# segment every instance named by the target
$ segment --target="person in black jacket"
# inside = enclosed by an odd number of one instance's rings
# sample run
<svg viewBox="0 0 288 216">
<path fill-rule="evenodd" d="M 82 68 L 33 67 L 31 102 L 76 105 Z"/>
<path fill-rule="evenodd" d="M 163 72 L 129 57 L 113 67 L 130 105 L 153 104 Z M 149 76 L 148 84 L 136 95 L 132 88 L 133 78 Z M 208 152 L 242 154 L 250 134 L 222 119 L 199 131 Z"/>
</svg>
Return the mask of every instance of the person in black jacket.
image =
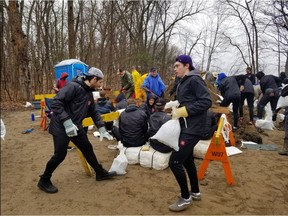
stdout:
<svg viewBox="0 0 288 216">
<path fill-rule="evenodd" d="M 241 92 L 244 88 L 245 78 L 246 80 L 245 75 L 242 75 L 227 77 L 225 73 L 220 73 L 218 76 L 217 83 L 219 83 L 218 88 L 220 92 L 223 97 L 222 103 L 221 101 L 220 106 L 224 106 L 226 107 L 230 105 L 231 102 L 233 106 L 233 114 L 234 120 L 232 129 L 235 130 L 238 128 L 238 111 L 240 103 L 241 96 Z"/>
<path fill-rule="evenodd" d="M 179 151 L 173 151 L 169 161 L 169 166 L 175 177 L 180 187 L 181 193 L 181 197 L 176 202 L 169 206 L 170 211 L 182 211 L 192 204 L 192 199 L 196 200 L 200 200 L 201 198 L 198 182 L 197 172 L 193 156 L 193 151 L 195 146 L 203 136 L 207 134 L 207 131 L 203 130 L 203 120 L 205 121 L 207 117 L 207 112 L 212 103 L 209 91 L 204 81 L 200 75 L 199 71 L 195 69 L 192 63 L 192 59 L 187 55 L 181 55 L 176 58 L 176 62 L 174 64 L 174 69 L 176 76 L 181 78 L 180 82 L 178 85 L 176 94 L 178 102 L 180 103 L 179 108 L 172 110 L 172 119 L 179 119 L 181 130 L 179 140 Z M 189 191 L 185 170 L 186 170 L 190 181 L 191 191 Z"/>
<path fill-rule="evenodd" d="M 112 178 L 117 173 L 113 172 L 107 172 L 98 161 L 93 151 L 93 147 L 88 139 L 86 132 L 83 128 L 82 123 L 83 119 L 89 114 L 92 118 L 96 126 L 99 128 L 100 136 L 105 136 L 109 135 L 104 126 L 101 116 L 97 113 L 92 92 L 93 91 L 102 86 L 103 78 L 104 77 L 102 71 L 93 67 L 82 77 L 78 77 L 74 79 L 61 89 L 54 99 L 51 108 L 53 112 L 51 116 L 51 122 L 49 128 L 49 133 L 52 134 L 54 143 L 54 154 L 48 162 L 44 172 L 40 177 L 38 184 L 38 187 L 42 190 L 48 193 L 55 193 L 59 191 L 52 183 L 50 179 L 52 174 L 65 158 L 67 154 L 67 146 L 71 140 L 83 154 L 87 161 L 96 173 L 96 180 L 98 181 Z"/>
<path fill-rule="evenodd" d="M 97 111 L 100 115 L 109 113 L 115 111 L 115 109 L 111 101 L 109 101 L 106 97 L 106 92 L 104 91 L 100 91 L 100 98 L 97 99 L 96 109 Z M 113 125 L 113 121 L 109 122 L 105 122 L 105 128 L 109 131 L 111 131 Z"/>
<path fill-rule="evenodd" d="M 245 74 L 246 78 L 248 78 L 251 82 L 253 86 L 254 84 L 255 86 L 256 82 L 255 74 L 252 73 L 252 68 L 251 67 L 247 67 L 246 70 L 246 76 Z"/>
<path fill-rule="evenodd" d="M 245 98 L 247 101 L 247 102 L 249 110 L 249 124 L 252 125 L 253 125 L 253 118 L 254 100 L 254 96 L 255 96 L 254 92 L 254 88 L 251 82 L 247 77 L 245 80 L 244 86 L 244 90 L 241 93 L 241 100 L 239 108 L 240 120 L 242 123 L 243 119 L 243 109 Z"/>
<path fill-rule="evenodd" d="M 172 118 L 163 111 L 164 109 L 165 103 L 166 105 L 165 99 L 161 98 L 159 98 L 155 104 L 155 112 L 150 116 L 149 123 L 149 128 L 146 134 L 147 139 L 155 135 L 162 125 Z M 162 153 L 167 153 L 172 151 L 173 149 L 166 145 L 165 145 L 157 140 L 155 139 L 150 139 L 150 145 L 156 150 Z"/>
<path fill-rule="evenodd" d="M 128 102 L 128 105 L 126 109 L 120 114 L 119 121 L 119 130 L 118 137 L 116 134 L 116 136 L 118 140 L 120 139 L 124 147 L 136 147 L 141 146 L 145 144 L 147 140 L 145 136 L 146 133 L 148 129 L 147 116 L 145 112 L 138 107 L 137 108 L 135 99 L 130 98 L 127 102 Z M 113 127 L 114 129 L 115 131 L 115 127 Z"/>
<path fill-rule="evenodd" d="M 176 91 L 178 85 L 181 79 L 180 77 L 175 76 L 174 84 L 173 87 L 169 92 L 169 97 L 171 97 Z M 175 94 L 174 100 L 176 100 L 176 96 L 177 97 Z"/>
<path fill-rule="evenodd" d="M 257 117 L 262 120 L 264 109 L 268 102 L 270 102 L 272 113 L 275 113 L 277 104 L 280 94 L 281 80 L 280 78 L 273 75 L 266 75 L 261 71 L 256 74 L 256 76 L 260 81 L 260 87 L 263 95 L 257 105 Z M 270 94 L 272 90 L 273 94 Z"/>
<path fill-rule="evenodd" d="M 124 92 L 123 94 L 122 92 L 118 94 L 115 100 L 116 104 L 115 110 L 116 108 L 116 110 L 125 109 L 127 106 L 127 99 L 125 97 Z"/>
<path fill-rule="evenodd" d="M 155 104 L 156 100 L 158 100 L 156 95 L 152 94 L 149 94 L 147 97 L 147 99 L 145 103 L 141 104 L 140 109 L 144 111 L 146 113 L 147 117 L 147 121 L 148 121 L 152 113 L 153 114 L 155 111 Z"/>
</svg>

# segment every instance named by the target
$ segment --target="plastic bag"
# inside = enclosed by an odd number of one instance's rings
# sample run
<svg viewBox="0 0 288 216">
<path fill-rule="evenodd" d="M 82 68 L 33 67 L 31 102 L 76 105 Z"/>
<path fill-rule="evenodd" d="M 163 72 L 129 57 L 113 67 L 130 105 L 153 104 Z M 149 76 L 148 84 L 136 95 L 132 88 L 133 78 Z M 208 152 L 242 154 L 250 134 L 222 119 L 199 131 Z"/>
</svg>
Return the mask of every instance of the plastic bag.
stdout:
<svg viewBox="0 0 288 216">
<path fill-rule="evenodd" d="M 128 165 L 128 160 L 125 154 L 124 153 L 124 148 L 122 148 L 124 147 L 120 148 L 120 154 L 115 158 L 114 159 L 110 169 L 109 172 L 115 171 L 118 175 L 122 175 L 126 174 L 126 169 Z"/>
<path fill-rule="evenodd" d="M 179 121 L 179 119 L 171 119 L 162 125 L 156 134 L 149 139 L 155 139 L 164 144 L 172 148 L 176 151 L 180 150 L 179 149 L 179 145 L 178 145 L 181 129 Z"/>
<path fill-rule="evenodd" d="M 3 141 L 6 134 L 6 128 L 2 119 L 1 120 L 1 138 Z"/>
</svg>

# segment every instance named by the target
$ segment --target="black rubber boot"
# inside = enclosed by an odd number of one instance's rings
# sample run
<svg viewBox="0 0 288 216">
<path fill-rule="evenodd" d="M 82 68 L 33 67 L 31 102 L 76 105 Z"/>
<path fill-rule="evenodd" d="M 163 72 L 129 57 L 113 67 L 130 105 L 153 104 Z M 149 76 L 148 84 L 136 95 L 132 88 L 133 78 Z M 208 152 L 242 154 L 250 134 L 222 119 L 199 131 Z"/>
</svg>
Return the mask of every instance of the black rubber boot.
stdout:
<svg viewBox="0 0 288 216">
<path fill-rule="evenodd" d="M 40 176 L 40 179 L 37 186 L 42 190 L 46 192 L 47 193 L 54 193 L 58 192 L 58 190 L 52 183 L 50 179 L 50 177 L 46 178 L 42 176 L 44 175 Z"/>
<path fill-rule="evenodd" d="M 102 166 L 103 165 L 99 165 L 99 166 L 96 171 L 96 180 L 99 181 L 111 179 L 116 175 L 116 172 L 109 172 L 105 170 Z"/>
</svg>

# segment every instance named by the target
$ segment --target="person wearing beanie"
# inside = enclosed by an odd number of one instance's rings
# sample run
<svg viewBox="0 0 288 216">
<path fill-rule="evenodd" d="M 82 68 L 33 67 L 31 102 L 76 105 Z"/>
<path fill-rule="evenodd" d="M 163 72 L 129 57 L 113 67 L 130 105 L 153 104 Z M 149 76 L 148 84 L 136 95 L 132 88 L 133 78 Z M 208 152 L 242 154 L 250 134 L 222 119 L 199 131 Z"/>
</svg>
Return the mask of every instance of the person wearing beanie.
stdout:
<svg viewBox="0 0 288 216">
<path fill-rule="evenodd" d="M 266 75 L 261 71 L 256 74 L 256 76 L 260 81 L 260 87 L 263 95 L 257 105 L 257 116 L 258 120 L 263 118 L 264 109 L 266 105 L 270 102 L 272 113 L 275 113 L 277 105 L 278 100 L 280 96 L 280 90 L 281 84 L 282 82 L 280 78 L 273 75 Z M 273 90 L 273 95 L 271 95 L 271 90 Z"/>
<path fill-rule="evenodd" d="M 67 154 L 67 148 L 70 141 L 74 143 L 84 156 L 89 164 L 94 170 L 96 174 L 96 180 L 98 181 L 110 179 L 117 173 L 106 171 L 98 161 L 94 152 L 92 145 L 88 139 L 86 131 L 83 129 L 82 122 L 88 115 L 91 116 L 100 133 L 100 137 L 109 137 L 111 136 L 106 130 L 103 122 L 99 114 L 96 109 L 92 92 L 103 86 L 102 85 L 104 76 L 101 70 L 93 67 L 89 69 L 88 73 L 85 73 L 83 77 L 80 76 L 75 78 L 60 90 L 54 99 L 53 103 L 51 104 L 51 108 L 53 111 L 49 128 L 49 133 L 52 134 L 54 143 L 54 154 L 46 165 L 44 172 L 41 176 L 37 186 L 46 193 L 55 193 L 59 190 L 51 183 L 51 176 L 56 169 L 64 160 Z"/>
<path fill-rule="evenodd" d="M 171 119 L 171 116 L 170 116 L 164 112 L 164 108 L 166 103 L 164 98 L 160 98 L 156 101 L 155 106 L 155 111 L 150 117 L 148 124 L 149 124 L 149 128 L 146 134 L 147 140 L 151 137 L 155 135 L 158 131 L 162 125 Z M 157 140 L 153 139 L 150 139 L 150 144 L 152 147 L 154 149 L 162 153 L 167 153 L 172 151 L 173 149 L 166 145 L 165 145 Z"/>
<path fill-rule="evenodd" d="M 234 119 L 233 124 L 233 130 L 237 130 L 238 128 L 238 111 L 240 103 L 241 95 L 241 91 L 243 91 L 246 77 L 243 75 L 233 76 L 227 77 L 225 73 L 220 73 L 218 76 L 217 84 L 220 92 L 223 97 L 223 99 L 220 104 L 220 106 L 228 107 L 232 102 L 233 108 L 233 115 Z"/>
<path fill-rule="evenodd" d="M 176 202 L 169 206 L 169 210 L 177 212 L 185 210 L 192 204 L 192 200 L 201 200 L 201 195 L 198 182 L 197 171 L 194 161 L 193 154 L 194 147 L 198 143 L 202 136 L 206 135 L 206 131 L 203 130 L 203 120 L 205 121 L 207 117 L 207 113 L 212 104 L 212 102 L 209 91 L 198 70 L 197 71 L 193 65 L 192 60 L 189 55 L 181 55 L 176 58 L 174 65 L 174 69 L 176 76 L 181 78 L 176 91 L 176 96 L 180 106 L 172 111 L 172 119 L 179 119 L 181 131 L 179 138 L 179 151 L 173 151 L 169 160 L 169 166 L 175 177 L 180 188 L 181 194 L 180 198 L 178 198 Z M 190 181 L 187 182 L 186 172 L 187 173 Z M 188 182 L 190 183 L 191 191 L 189 191 Z"/>
<path fill-rule="evenodd" d="M 155 111 L 155 102 L 157 101 L 157 97 L 153 94 L 149 94 L 147 99 L 146 102 L 141 105 L 140 108 L 142 110 L 146 113 L 147 117 L 147 119 L 148 121 L 150 117 Z"/>
</svg>

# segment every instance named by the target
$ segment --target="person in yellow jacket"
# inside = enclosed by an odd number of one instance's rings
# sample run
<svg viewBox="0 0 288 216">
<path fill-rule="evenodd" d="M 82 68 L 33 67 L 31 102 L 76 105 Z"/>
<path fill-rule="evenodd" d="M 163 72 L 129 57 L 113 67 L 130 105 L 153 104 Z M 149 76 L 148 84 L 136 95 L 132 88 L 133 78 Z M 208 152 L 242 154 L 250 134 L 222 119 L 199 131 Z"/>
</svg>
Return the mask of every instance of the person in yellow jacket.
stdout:
<svg viewBox="0 0 288 216">
<path fill-rule="evenodd" d="M 141 76 L 139 72 L 137 71 L 135 66 L 132 66 L 131 69 L 131 73 L 134 84 L 135 87 L 137 83 Z M 137 94 L 135 90 L 135 98 L 137 98 Z"/>
<path fill-rule="evenodd" d="M 145 79 L 148 75 L 150 73 L 146 73 L 144 74 L 138 79 L 136 84 L 135 85 L 135 91 L 136 99 L 138 99 L 142 101 L 142 102 L 146 101 L 146 94 L 145 90 L 142 89 L 141 86 Z"/>
</svg>

